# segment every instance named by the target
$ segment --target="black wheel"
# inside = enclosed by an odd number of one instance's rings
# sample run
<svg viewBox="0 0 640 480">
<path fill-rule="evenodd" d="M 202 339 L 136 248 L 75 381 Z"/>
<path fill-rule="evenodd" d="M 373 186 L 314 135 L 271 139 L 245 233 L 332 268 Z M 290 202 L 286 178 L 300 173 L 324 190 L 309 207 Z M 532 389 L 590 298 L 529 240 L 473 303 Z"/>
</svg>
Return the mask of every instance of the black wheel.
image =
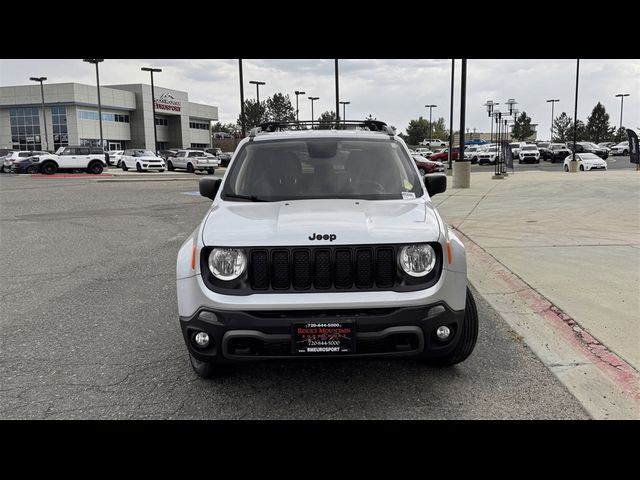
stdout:
<svg viewBox="0 0 640 480">
<path fill-rule="evenodd" d="M 215 173 L 215 169 L 209 169 L 208 172 L 208 174 L 213 175 Z"/>
<path fill-rule="evenodd" d="M 41 172 L 45 174 L 50 175 L 54 174 L 57 170 L 57 165 L 53 162 L 45 162 L 41 167 Z"/>
<path fill-rule="evenodd" d="M 438 366 L 446 366 L 456 364 L 461 362 L 468 358 L 473 351 L 477 341 L 478 333 L 478 317 L 476 304 L 471 291 L 467 287 L 466 298 L 465 312 L 461 328 L 460 337 L 458 343 L 452 352 L 443 357 L 433 358 L 428 358 L 422 359 L 425 363 Z"/>
<path fill-rule="evenodd" d="M 214 363 L 206 362 L 201 361 L 189 354 L 190 362 L 192 367 L 196 374 L 203 378 L 211 378 L 215 376 L 218 371 L 217 367 Z"/>
<path fill-rule="evenodd" d="M 189 173 L 194 173 L 194 169 L 193 164 L 189 163 L 187 165 L 186 171 Z"/>
<path fill-rule="evenodd" d="M 95 174 L 101 174 L 103 171 L 103 165 L 99 162 L 92 162 L 87 169 L 88 173 Z"/>
<path fill-rule="evenodd" d="M 142 168 L 140 164 L 141 163 L 136 163 L 136 171 L 138 172 L 142 172 Z"/>
<path fill-rule="evenodd" d="M 518 164 L 522 164 L 522 161 L 520 160 L 518 160 Z"/>
<path fill-rule="evenodd" d="M 118 160 L 116 166 L 117 168 L 121 168 L 121 160 Z"/>
<path fill-rule="evenodd" d="M 538 165 L 540 163 L 540 159 L 537 159 L 536 162 Z"/>
<path fill-rule="evenodd" d="M 565 172 L 569 172 L 569 168 L 568 165 L 565 164 L 564 166 L 564 170 Z"/>
<path fill-rule="evenodd" d="M 125 162 L 123 161 L 121 161 L 121 167 L 123 171 L 128 171 L 128 168 Z"/>
<path fill-rule="evenodd" d="M 38 165 L 32 165 L 27 168 L 26 173 L 31 174 L 36 174 L 39 172 L 39 168 Z"/>
<path fill-rule="evenodd" d="M 4 165 L 0 165 L 0 173 L 5 173 L 5 169 Z"/>
<path fill-rule="evenodd" d="M 163 169 L 157 170 L 161 173 L 165 171 L 164 169 Z"/>
<path fill-rule="evenodd" d="M 584 166 L 582 165 L 580 165 L 579 168 L 580 171 L 584 171 Z"/>
<path fill-rule="evenodd" d="M 168 161 L 167 164 L 167 169 L 170 171 L 174 171 L 174 167 L 172 162 L 170 161 Z"/>
<path fill-rule="evenodd" d="M 419 168 L 419 174 L 422 176 L 426 175 L 426 171 L 422 168 Z"/>
<path fill-rule="evenodd" d="M 624 156 L 628 155 L 628 150 L 624 150 L 622 153 L 623 157 Z"/>
</svg>

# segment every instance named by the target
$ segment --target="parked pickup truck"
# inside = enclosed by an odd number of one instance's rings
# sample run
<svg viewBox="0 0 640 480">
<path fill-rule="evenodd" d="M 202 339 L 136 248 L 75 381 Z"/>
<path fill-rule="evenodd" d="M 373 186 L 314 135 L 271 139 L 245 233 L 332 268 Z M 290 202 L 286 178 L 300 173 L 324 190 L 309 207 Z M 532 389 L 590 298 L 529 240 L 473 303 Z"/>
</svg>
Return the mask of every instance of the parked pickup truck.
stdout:
<svg viewBox="0 0 640 480">
<path fill-rule="evenodd" d="M 187 172 L 192 173 L 197 170 L 206 171 L 210 174 L 215 173 L 215 168 L 220 165 L 220 160 L 216 157 L 201 150 L 179 150 L 175 155 L 167 158 L 167 168 L 170 172 L 176 169 L 186 169 Z"/>
</svg>

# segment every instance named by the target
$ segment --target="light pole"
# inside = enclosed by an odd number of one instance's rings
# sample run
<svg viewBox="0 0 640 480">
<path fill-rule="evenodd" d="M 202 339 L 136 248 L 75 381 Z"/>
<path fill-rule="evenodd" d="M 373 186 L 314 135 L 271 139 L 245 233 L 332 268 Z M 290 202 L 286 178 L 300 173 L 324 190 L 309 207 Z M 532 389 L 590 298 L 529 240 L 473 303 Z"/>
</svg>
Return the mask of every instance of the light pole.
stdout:
<svg viewBox="0 0 640 480">
<path fill-rule="evenodd" d="M 343 105 L 343 123 L 346 122 L 346 105 L 350 104 L 350 101 L 340 101 L 339 103 Z"/>
<path fill-rule="evenodd" d="M 576 68 L 576 82 L 575 97 L 574 120 L 574 130 L 573 149 L 572 160 L 570 164 L 570 172 L 577 172 L 576 154 L 577 132 L 577 118 L 578 98 L 579 76 L 579 59 L 577 59 Z"/>
<path fill-rule="evenodd" d="M 257 85 L 256 86 L 256 95 L 257 103 L 259 118 L 259 123 L 260 123 L 262 119 L 260 102 L 259 97 L 259 87 L 266 84 L 266 82 L 255 81 L 251 81 L 248 83 Z"/>
<path fill-rule="evenodd" d="M 429 108 L 429 148 L 431 148 L 432 136 L 432 123 L 431 125 L 432 119 L 432 108 L 437 107 L 437 105 L 425 105 L 426 108 Z"/>
<path fill-rule="evenodd" d="M 336 115 L 336 128 L 339 124 L 340 117 L 339 114 L 339 76 L 338 59 L 335 59 L 335 83 Z"/>
<path fill-rule="evenodd" d="M 245 119 L 244 98 L 243 73 L 242 59 L 239 59 L 239 72 L 240 94 L 240 99 L 241 107 L 240 105 L 241 117 L 241 121 L 243 139 L 246 135 L 246 123 Z"/>
<path fill-rule="evenodd" d="M 459 154 L 455 164 L 457 164 L 453 172 L 453 188 L 470 188 L 470 162 L 464 159 L 465 133 L 466 107 L 466 88 L 467 66 L 467 59 L 463 58 L 461 61 L 461 79 L 460 102 L 460 125 L 459 130 L 460 134 L 459 145 Z"/>
<path fill-rule="evenodd" d="M 101 102 L 100 92 L 99 73 L 98 64 L 104 61 L 104 59 L 83 59 L 84 62 L 95 64 L 96 73 L 97 89 L 98 104 L 99 116 L 100 142 L 100 146 L 104 149 L 103 135 L 102 123 Z"/>
<path fill-rule="evenodd" d="M 554 111 L 554 107 L 555 103 L 561 101 L 558 99 L 550 99 L 545 101 L 548 103 L 550 103 L 552 104 L 551 117 L 551 129 L 550 127 L 551 135 L 550 142 L 553 142 L 553 129 Z"/>
<path fill-rule="evenodd" d="M 44 96 L 43 81 L 47 80 L 47 77 L 30 77 L 30 80 L 40 83 L 41 89 L 42 109 L 44 124 L 44 132 L 46 148 L 47 152 L 49 150 L 48 137 L 47 128 L 47 124 L 45 110 L 45 103 Z M 35 146 L 35 141 L 34 144 Z"/>
<path fill-rule="evenodd" d="M 318 97 L 311 97 L 311 96 L 307 98 L 310 100 L 311 100 L 311 110 L 312 116 L 311 114 L 312 120 L 312 128 L 313 130 L 314 122 L 314 101 L 318 100 L 320 98 Z"/>
<path fill-rule="evenodd" d="M 449 144 L 448 163 L 448 167 L 449 173 L 452 173 L 452 160 L 453 138 L 453 120 L 454 98 L 454 85 L 455 63 L 455 59 L 452 59 L 451 64 L 451 84 L 450 107 L 450 128 L 449 137 L 450 135 Z"/>
<path fill-rule="evenodd" d="M 630 96 L 630 94 L 616 94 L 615 97 L 619 97 L 621 98 L 621 102 L 620 121 L 620 129 L 622 129 L 623 111 L 623 101 L 625 96 Z"/>
<path fill-rule="evenodd" d="M 307 92 L 301 91 L 295 91 L 296 99 L 296 122 L 300 123 L 299 122 L 299 110 L 298 97 L 299 95 L 303 95 Z"/>
<path fill-rule="evenodd" d="M 162 72 L 162 69 L 156 68 L 146 67 L 142 67 L 141 70 L 150 72 L 151 83 L 152 103 L 153 120 L 154 132 L 154 153 L 158 154 L 157 153 L 158 149 L 156 121 L 155 104 L 155 96 L 153 74 L 155 72 Z"/>
</svg>

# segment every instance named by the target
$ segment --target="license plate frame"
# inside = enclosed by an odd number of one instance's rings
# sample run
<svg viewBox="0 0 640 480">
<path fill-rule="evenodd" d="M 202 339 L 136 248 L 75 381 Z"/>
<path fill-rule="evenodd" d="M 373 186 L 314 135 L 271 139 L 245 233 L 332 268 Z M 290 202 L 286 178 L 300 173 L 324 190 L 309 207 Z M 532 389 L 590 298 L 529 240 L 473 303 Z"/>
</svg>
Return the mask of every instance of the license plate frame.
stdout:
<svg viewBox="0 0 640 480">
<path fill-rule="evenodd" d="M 292 324 L 291 333 L 291 346 L 293 355 L 307 356 L 314 355 L 324 356 L 335 355 L 347 355 L 355 353 L 356 349 L 356 324 L 354 320 L 341 320 L 297 322 Z"/>
</svg>

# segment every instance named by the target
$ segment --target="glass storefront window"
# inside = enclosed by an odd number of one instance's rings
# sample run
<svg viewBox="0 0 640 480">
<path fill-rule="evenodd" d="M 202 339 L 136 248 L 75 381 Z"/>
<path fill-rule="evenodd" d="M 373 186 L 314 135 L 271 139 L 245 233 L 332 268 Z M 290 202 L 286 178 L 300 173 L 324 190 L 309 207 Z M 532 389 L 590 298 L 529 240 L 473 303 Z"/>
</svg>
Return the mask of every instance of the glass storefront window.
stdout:
<svg viewBox="0 0 640 480">
<path fill-rule="evenodd" d="M 10 109 L 10 118 L 12 141 L 12 148 L 18 150 L 41 150 L 42 146 L 40 134 L 40 120 L 39 115 L 40 109 L 36 107 L 25 107 L 21 108 L 14 108 Z"/>
</svg>

